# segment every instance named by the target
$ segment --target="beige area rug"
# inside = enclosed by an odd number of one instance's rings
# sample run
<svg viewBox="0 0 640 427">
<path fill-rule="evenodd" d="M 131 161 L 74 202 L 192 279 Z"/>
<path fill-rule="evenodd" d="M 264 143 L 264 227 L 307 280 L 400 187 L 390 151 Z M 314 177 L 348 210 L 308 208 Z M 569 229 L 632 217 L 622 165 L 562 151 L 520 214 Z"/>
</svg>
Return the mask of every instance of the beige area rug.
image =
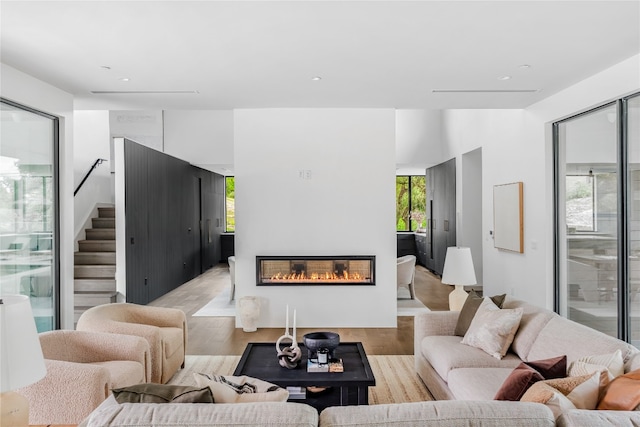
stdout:
<svg viewBox="0 0 640 427">
<path fill-rule="evenodd" d="M 377 404 L 412 402 L 434 400 L 415 372 L 413 355 L 394 355 L 392 356 L 368 356 L 369 361 L 376 379 L 376 386 L 369 388 L 369 404 Z M 209 373 L 216 373 L 222 375 L 231 375 L 240 360 L 240 356 L 216 356 L 186 355 L 185 368 L 177 372 L 168 384 L 195 385 L 192 374 L 200 372 Z"/>
<path fill-rule="evenodd" d="M 225 287 L 220 294 L 215 297 L 199 310 L 192 315 L 195 317 L 235 317 L 236 313 L 236 300 L 230 300 L 230 287 Z"/>
<path fill-rule="evenodd" d="M 421 301 L 416 298 L 414 299 L 410 299 L 410 291 L 406 288 L 402 287 L 397 289 L 397 316 L 414 316 L 417 314 L 430 311 Z"/>
</svg>

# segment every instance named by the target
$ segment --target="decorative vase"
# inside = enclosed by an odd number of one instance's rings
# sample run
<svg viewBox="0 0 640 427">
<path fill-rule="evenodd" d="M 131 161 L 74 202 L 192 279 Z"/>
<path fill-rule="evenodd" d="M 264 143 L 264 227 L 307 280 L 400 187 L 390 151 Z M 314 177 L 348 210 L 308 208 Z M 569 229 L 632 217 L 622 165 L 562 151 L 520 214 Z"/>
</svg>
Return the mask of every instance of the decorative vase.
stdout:
<svg viewBox="0 0 640 427">
<path fill-rule="evenodd" d="M 253 296 L 246 296 L 239 299 L 238 306 L 242 326 L 244 332 L 253 332 L 257 331 L 257 321 L 259 317 L 261 304 L 260 303 L 259 297 Z"/>
<path fill-rule="evenodd" d="M 313 360 L 317 360 L 317 353 L 319 349 L 328 349 L 328 358 L 333 359 L 335 349 L 339 346 L 340 340 L 339 334 L 332 332 L 313 332 L 304 335 L 303 340 L 304 344 L 308 351 L 308 359 Z"/>
</svg>

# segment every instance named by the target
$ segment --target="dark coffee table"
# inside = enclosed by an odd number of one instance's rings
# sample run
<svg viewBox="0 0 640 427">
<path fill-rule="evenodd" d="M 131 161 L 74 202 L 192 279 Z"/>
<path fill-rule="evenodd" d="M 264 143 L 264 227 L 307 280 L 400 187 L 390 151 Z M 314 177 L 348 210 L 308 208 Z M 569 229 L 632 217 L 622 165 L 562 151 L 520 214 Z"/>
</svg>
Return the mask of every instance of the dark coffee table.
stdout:
<svg viewBox="0 0 640 427">
<path fill-rule="evenodd" d="M 290 399 L 290 401 L 307 403 L 320 411 L 325 408 L 331 406 L 362 405 L 368 404 L 368 387 L 375 385 L 375 379 L 361 342 L 346 342 L 339 345 L 335 352 L 335 357 L 343 359 L 344 373 L 308 373 L 306 369 L 307 363 L 307 350 L 301 343 L 302 359 L 296 369 L 287 369 L 280 366 L 278 362 L 275 343 L 249 343 L 246 348 L 234 372 L 234 376 L 246 375 L 279 385 L 284 388 L 288 386 L 315 387 L 329 387 L 325 390 L 317 393 L 306 392 L 306 399 Z"/>
</svg>

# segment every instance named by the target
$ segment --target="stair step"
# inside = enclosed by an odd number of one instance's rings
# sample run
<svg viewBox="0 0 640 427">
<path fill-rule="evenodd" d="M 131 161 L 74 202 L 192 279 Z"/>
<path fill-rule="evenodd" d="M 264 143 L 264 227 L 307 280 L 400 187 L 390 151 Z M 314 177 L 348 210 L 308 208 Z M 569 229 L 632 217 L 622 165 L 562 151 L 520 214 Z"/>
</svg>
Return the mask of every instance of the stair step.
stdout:
<svg viewBox="0 0 640 427">
<path fill-rule="evenodd" d="M 92 218 L 92 224 L 93 228 L 99 229 L 108 228 L 112 229 L 115 228 L 115 218 Z"/>
<path fill-rule="evenodd" d="M 116 281 L 113 279 L 102 278 L 104 279 L 74 279 L 74 292 L 86 292 L 90 291 L 97 292 L 116 292 Z"/>
<path fill-rule="evenodd" d="M 86 229 L 85 231 L 87 240 L 115 240 L 115 228 L 111 229 L 103 229 L 97 228 L 99 229 Z"/>
<path fill-rule="evenodd" d="M 116 292 L 74 292 L 74 307 L 91 307 L 104 304 L 108 304 L 116 302 Z"/>
<path fill-rule="evenodd" d="M 80 240 L 78 243 L 80 252 L 116 252 L 116 240 Z"/>
<path fill-rule="evenodd" d="M 80 279 L 99 278 L 108 278 L 113 279 L 115 278 L 116 266 L 114 265 L 74 265 L 74 278 Z"/>
<path fill-rule="evenodd" d="M 116 252 L 74 252 L 74 265 L 116 265 Z"/>
<path fill-rule="evenodd" d="M 99 207 L 98 210 L 99 214 L 99 218 L 115 218 L 115 208 L 113 207 Z"/>
</svg>

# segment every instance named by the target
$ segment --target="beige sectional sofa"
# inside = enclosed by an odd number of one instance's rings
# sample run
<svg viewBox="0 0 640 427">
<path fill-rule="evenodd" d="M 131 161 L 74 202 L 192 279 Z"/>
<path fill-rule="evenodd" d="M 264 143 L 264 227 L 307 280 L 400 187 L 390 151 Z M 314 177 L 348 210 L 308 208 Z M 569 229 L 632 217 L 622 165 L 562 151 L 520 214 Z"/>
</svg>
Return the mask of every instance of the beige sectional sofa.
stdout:
<svg viewBox="0 0 640 427">
<path fill-rule="evenodd" d="M 482 401 L 492 400 L 509 374 L 522 361 L 532 361 L 567 355 L 567 364 L 583 356 L 613 353 L 620 348 L 625 364 L 625 372 L 640 369 L 640 351 L 627 343 L 562 317 L 552 312 L 507 296 L 502 309 L 523 307 L 523 316 L 510 350 L 504 358 L 499 360 L 479 349 L 461 344 L 461 337 L 454 334 L 459 312 L 428 312 L 415 317 L 414 346 L 416 371 L 435 398 L 439 400 Z M 605 411 L 571 410 L 559 417 L 557 422 L 559 426 L 617 425 L 640 426 L 640 411 Z"/>
<path fill-rule="evenodd" d="M 640 426 L 640 412 L 571 410 L 557 419 L 548 407 L 540 403 L 495 401 L 493 397 L 513 368 L 523 361 L 539 360 L 565 354 L 570 362 L 584 355 L 605 354 L 620 349 L 624 355 L 626 372 L 640 368 L 640 351 L 626 343 L 565 319 L 553 313 L 508 297 L 502 308 L 523 307 L 524 314 L 510 352 L 504 359 L 498 360 L 480 350 L 461 344 L 461 337 L 453 335 L 458 317 L 458 312 L 430 312 L 415 317 L 415 360 L 417 372 L 437 400 L 425 402 L 337 407 L 330 407 L 319 413 L 307 404 L 284 402 L 217 404 L 180 403 L 173 404 L 133 403 L 118 404 L 112 396 L 100 405 L 80 426 L 85 427 L 118 427 L 145 426 L 164 427 L 244 426 L 329 427 L 374 426 L 413 427 L 421 426 L 472 427 L 628 426 L 635 427 Z"/>
<path fill-rule="evenodd" d="M 475 402 L 441 401 L 363 406 L 329 407 L 319 414 L 314 408 L 306 404 L 285 402 L 273 402 L 218 404 L 177 403 L 173 404 L 133 403 L 118 404 L 111 396 L 83 422 L 79 427 L 121 427 L 142 426 L 167 427 L 185 426 L 196 427 L 221 426 L 322 427 L 373 426 L 413 427 L 426 426 L 469 427 L 551 427 L 555 425 L 551 411 L 543 405 L 508 402 Z"/>
</svg>

